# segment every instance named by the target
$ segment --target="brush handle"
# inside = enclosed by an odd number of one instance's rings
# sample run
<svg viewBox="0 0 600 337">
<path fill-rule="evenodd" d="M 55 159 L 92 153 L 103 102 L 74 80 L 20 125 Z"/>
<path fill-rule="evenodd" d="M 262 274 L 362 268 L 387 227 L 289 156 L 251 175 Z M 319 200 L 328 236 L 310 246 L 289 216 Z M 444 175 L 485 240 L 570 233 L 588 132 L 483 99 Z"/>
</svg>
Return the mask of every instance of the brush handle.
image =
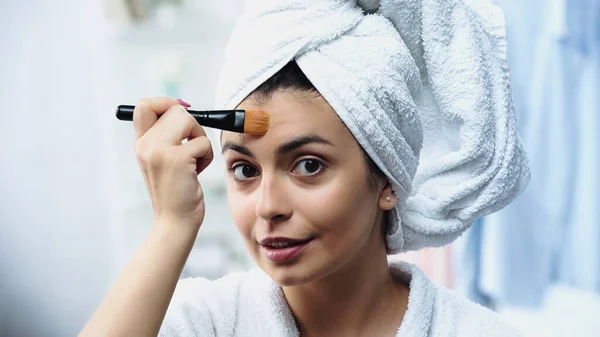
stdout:
<svg viewBox="0 0 600 337">
<path fill-rule="evenodd" d="M 245 110 L 211 110 L 205 111 L 187 110 L 188 113 L 193 116 L 200 125 L 228 131 L 243 133 L 244 129 Z M 116 115 L 117 119 L 125 121 L 133 121 L 133 115 L 135 106 L 131 105 L 119 105 L 116 111 Z"/>
</svg>

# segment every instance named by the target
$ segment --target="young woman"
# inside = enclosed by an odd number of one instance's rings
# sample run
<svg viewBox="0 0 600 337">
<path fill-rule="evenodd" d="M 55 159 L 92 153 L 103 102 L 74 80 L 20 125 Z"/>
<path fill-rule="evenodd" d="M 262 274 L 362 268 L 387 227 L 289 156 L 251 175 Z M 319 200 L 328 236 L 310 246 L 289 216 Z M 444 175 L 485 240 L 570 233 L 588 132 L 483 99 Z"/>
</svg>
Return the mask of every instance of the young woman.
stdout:
<svg viewBox="0 0 600 337">
<path fill-rule="evenodd" d="M 246 89 L 225 91 L 223 107 L 267 111 L 271 122 L 268 132 L 260 137 L 223 131 L 220 144 L 227 168 L 228 203 L 235 223 L 259 269 L 230 275 L 216 281 L 197 278 L 177 281 L 203 221 L 205 211 L 202 191 L 196 176 L 213 160 L 212 148 L 202 128 L 184 110 L 185 102 L 167 98 L 152 98 L 138 102 L 134 115 L 136 155 L 152 201 L 155 218 L 148 236 L 80 335 L 85 336 L 342 336 L 515 336 L 519 335 L 495 314 L 434 285 L 417 267 L 388 257 L 389 253 L 450 242 L 467 228 L 473 218 L 503 206 L 526 185 L 527 169 L 520 145 L 490 132 L 497 126 L 505 134 L 515 134 L 515 125 L 502 126 L 502 115 L 510 122 L 514 116 L 500 104 L 478 107 L 478 115 L 494 116 L 485 133 L 479 133 L 479 149 L 468 163 L 460 163 L 444 173 L 426 174 L 415 173 L 420 150 L 432 149 L 421 154 L 423 166 L 431 157 L 444 163 L 446 153 L 459 153 L 469 146 L 468 137 L 451 138 L 450 134 L 467 135 L 471 116 L 457 112 L 451 120 L 460 120 L 462 127 L 450 128 L 451 123 L 441 123 L 443 116 L 433 114 L 419 90 L 409 90 L 412 83 L 424 87 L 436 83 L 435 67 L 425 59 L 429 80 L 418 81 L 419 61 L 412 61 L 412 75 L 398 71 L 399 79 L 373 68 L 355 81 L 351 72 L 342 72 L 342 82 L 334 67 L 323 67 L 314 53 L 325 53 L 328 61 L 337 56 L 311 46 L 309 50 L 296 50 L 282 57 L 286 65 L 269 62 L 273 74 L 253 88 L 261 70 L 247 71 L 236 62 L 234 69 Z M 263 22 L 269 22 L 268 15 L 293 10 L 294 17 L 315 15 L 299 1 L 285 0 L 285 6 L 267 1 L 250 1 L 246 11 Z M 328 1 L 332 15 L 369 11 L 349 1 Z M 350 107 L 353 98 L 343 86 L 358 88 L 359 100 L 372 94 L 371 106 Z M 435 145 L 427 118 L 448 134 L 446 146 Z M 374 39 L 360 23 L 349 36 Z M 369 119 L 384 116 L 391 122 L 368 129 Z M 345 52 L 362 53 L 363 49 L 347 41 L 342 41 Z M 244 24 L 252 21 L 245 17 L 235 34 L 249 36 Z M 389 83 L 398 83 L 409 95 L 393 95 L 396 86 Z M 394 44 L 384 40 L 378 51 L 385 60 L 385 47 Z M 391 132 L 392 146 L 387 146 L 382 131 Z M 397 109 L 409 96 L 414 100 L 406 109 Z M 278 52 L 265 47 L 265 59 Z M 445 91 L 434 86 L 433 97 Z M 499 102 L 510 98 L 488 95 Z M 436 104 L 443 108 L 447 102 L 438 98 Z M 225 69 L 222 81 L 232 80 Z M 466 103 L 470 95 L 454 99 Z M 443 199 L 454 192 L 461 197 Z M 423 125 L 415 122 L 418 114 Z M 418 190 L 411 193 L 411 184 Z"/>
</svg>

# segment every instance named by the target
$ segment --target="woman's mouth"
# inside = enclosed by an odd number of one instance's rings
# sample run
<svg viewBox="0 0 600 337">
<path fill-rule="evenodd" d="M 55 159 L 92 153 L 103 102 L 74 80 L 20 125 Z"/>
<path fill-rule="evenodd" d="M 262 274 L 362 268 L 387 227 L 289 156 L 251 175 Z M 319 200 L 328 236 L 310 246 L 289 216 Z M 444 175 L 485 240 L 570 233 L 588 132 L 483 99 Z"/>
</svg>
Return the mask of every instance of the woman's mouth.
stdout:
<svg viewBox="0 0 600 337">
<path fill-rule="evenodd" d="M 312 240 L 314 238 L 310 238 L 305 240 L 299 240 L 284 238 L 276 237 L 278 238 L 269 238 L 260 242 L 263 251 L 266 257 L 270 260 L 274 262 L 283 262 L 291 259 L 299 255 Z"/>
</svg>

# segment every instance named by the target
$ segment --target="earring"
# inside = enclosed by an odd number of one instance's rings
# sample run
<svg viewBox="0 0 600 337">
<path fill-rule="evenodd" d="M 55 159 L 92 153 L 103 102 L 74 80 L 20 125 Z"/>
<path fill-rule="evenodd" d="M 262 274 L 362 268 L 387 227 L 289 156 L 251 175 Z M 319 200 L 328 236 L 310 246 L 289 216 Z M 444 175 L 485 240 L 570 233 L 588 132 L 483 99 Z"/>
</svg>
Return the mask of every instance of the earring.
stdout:
<svg viewBox="0 0 600 337">
<path fill-rule="evenodd" d="M 389 196 L 388 196 L 384 199 L 388 202 L 389 202 L 393 199 Z"/>
</svg>

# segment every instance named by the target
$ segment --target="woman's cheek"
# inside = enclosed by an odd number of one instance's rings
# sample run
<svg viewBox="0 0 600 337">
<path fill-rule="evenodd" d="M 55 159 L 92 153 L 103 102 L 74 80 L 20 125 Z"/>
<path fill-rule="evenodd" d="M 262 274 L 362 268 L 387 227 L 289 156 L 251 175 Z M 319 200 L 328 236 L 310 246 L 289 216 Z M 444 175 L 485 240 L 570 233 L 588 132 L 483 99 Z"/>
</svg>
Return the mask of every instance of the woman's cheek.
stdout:
<svg viewBox="0 0 600 337">
<path fill-rule="evenodd" d="M 243 195 L 229 188 L 228 195 L 228 200 L 230 212 L 233 221 L 236 226 L 244 238 L 251 239 L 252 227 L 255 221 L 255 206 L 250 196 Z"/>
<path fill-rule="evenodd" d="M 296 197 L 294 203 L 296 210 L 302 213 L 303 217 L 322 231 L 338 231 L 340 224 L 348 221 L 351 217 L 353 204 L 349 202 L 351 197 L 340 184 L 336 184 L 332 183 L 316 188 L 309 189 L 295 193 Z"/>
</svg>

